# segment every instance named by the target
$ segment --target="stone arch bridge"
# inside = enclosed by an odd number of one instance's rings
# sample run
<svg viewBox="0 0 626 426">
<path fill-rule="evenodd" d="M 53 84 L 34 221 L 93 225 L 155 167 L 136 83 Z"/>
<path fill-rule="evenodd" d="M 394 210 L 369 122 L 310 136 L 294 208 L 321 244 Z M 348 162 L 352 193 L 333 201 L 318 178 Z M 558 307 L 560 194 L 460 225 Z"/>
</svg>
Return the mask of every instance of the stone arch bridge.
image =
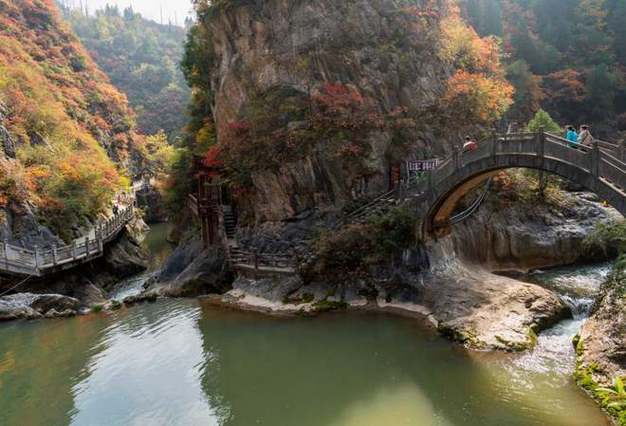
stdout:
<svg viewBox="0 0 626 426">
<path fill-rule="evenodd" d="M 595 141 L 592 146 L 580 146 L 572 147 L 567 140 L 549 133 L 540 132 L 495 136 L 479 144 L 476 150 L 463 152 L 457 151 L 442 162 L 428 177 L 427 181 L 414 186 L 409 185 L 399 191 L 401 197 L 415 201 L 417 206 L 417 215 L 422 219 L 425 236 L 434 235 L 443 231 L 454 223 L 454 218 L 464 217 L 463 213 L 453 216 L 459 201 L 469 192 L 502 170 L 513 168 L 525 168 L 543 171 L 560 176 L 595 193 L 619 211 L 622 215 L 626 215 L 626 151 L 623 143 L 617 144 L 601 141 Z"/>
</svg>

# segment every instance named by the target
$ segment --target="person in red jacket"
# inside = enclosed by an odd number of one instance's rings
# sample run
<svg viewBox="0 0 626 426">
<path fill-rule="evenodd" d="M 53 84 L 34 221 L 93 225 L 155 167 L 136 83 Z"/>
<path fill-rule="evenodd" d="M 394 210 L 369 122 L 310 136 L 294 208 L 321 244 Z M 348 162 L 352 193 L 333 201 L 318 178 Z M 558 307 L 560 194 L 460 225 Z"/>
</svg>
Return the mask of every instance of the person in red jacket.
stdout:
<svg viewBox="0 0 626 426">
<path fill-rule="evenodd" d="M 463 152 L 473 151 L 477 149 L 478 147 L 477 143 L 469 136 L 466 136 L 465 141 L 463 147 Z"/>
</svg>

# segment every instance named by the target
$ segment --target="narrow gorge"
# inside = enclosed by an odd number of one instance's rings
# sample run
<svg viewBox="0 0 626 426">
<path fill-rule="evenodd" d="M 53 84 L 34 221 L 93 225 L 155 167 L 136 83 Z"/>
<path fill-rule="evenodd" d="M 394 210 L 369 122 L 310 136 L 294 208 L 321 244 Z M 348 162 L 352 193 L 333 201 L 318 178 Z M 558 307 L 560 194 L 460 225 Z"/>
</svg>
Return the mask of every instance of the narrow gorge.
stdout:
<svg viewBox="0 0 626 426">
<path fill-rule="evenodd" d="M 620 116 L 626 94 L 619 42 L 604 47 L 612 61 L 612 103 L 603 115 L 575 97 L 592 96 L 598 72 L 576 62 L 564 71 L 541 54 L 564 60 L 566 49 L 542 30 L 543 0 L 529 7 L 519 0 L 293 0 L 244 0 L 194 1 L 195 16 L 178 25 L 152 22 L 132 9 L 109 5 L 95 12 L 50 0 L 0 0 L 0 424 L 175 424 L 350 426 L 356 424 L 575 426 L 626 425 L 626 303 L 625 278 L 626 140 Z M 596 25 L 617 41 L 614 21 L 620 10 L 612 1 L 593 6 L 581 1 L 577 24 Z M 561 121 L 588 118 L 596 137 L 589 144 L 563 138 Z M 37 363 L 59 365 L 39 378 Z M 515 17 L 529 23 L 527 40 Z M 28 409 L 34 404 L 51 407 L 47 413 Z M 499 26 L 485 19 L 497 12 Z M 520 45 L 533 42 L 533 56 Z"/>
</svg>

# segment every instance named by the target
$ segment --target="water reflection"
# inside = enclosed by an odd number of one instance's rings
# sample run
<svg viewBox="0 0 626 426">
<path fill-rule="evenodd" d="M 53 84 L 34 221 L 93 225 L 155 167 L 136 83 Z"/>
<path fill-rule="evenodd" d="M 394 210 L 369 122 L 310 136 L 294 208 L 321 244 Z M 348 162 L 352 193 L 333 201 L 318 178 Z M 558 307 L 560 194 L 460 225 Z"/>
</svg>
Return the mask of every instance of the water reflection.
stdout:
<svg viewBox="0 0 626 426">
<path fill-rule="evenodd" d="M 36 425 L 103 425 L 344 426 L 413 425 L 548 426 L 607 425 L 604 415 L 558 369 L 528 370 L 518 363 L 523 357 L 500 354 L 469 354 L 420 327 L 414 320 L 380 315 L 330 315 L 317 318 L 278 319 L 250 314 L 219 310 L 191 300 L 167 300 L 106 314 L 61 321 L 45 321 L 0 325 L 0 424 L 9 426 Z"/>
<path fill-rule="evenodd" d="M 212 354 L 203 352 L 202 337 L 197 327 L 200 310 L 186 304 L 167 303 L 163 305 L 121 312 L 105 330 L 99 344 L 104 348 L 88 362 L 88 376 L 73 388 L 77 412 L 72 419 L 72 425 L 187 425 L 200 424 L 217 425 L 222 424 L 223 414 L 212 408 L 207 400 L 198 380 Z"/>
</svg>

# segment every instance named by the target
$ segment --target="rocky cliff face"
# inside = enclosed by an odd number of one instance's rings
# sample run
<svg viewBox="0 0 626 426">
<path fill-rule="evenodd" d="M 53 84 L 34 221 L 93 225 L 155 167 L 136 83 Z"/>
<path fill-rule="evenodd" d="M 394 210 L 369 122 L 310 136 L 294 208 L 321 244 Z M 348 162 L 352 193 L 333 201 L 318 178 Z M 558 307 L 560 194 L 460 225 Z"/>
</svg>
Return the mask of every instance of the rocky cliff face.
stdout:
<svg viewBox="0 0 626 426">
<path fill-rule="evenodd" d="M 478 213 L 465 222 L 454 227 L 453 234 L 457 253 L 465 260 L 485 267 L 493 271 L 523 271 L 572 264 L 578 261 L 587 262 L 604 259 L 596 259 L 594 251 L 584 246 L 584 239 L 592 233 L 599 223 L 610 223 L 620 219 L 621 215 L 616 210 L 605 206 L 593 193 L 561 193 L 563 199 L 557 202 L 552 201 L 538 202 L 503 202 L 501 193 L 493 192 Z"/>
<path fill-rule="evenodd" d="M 591 394 L 605 410 L 615 418 L 615 424 L 621 425 L 626 424 L 626 409 L 623 382 L 626 377 L 626 280 L 622 260 L 602 288 L 600 296 L 595 304 L 592 315 L 585 323 L 575 344 L 578 357 L 575 376 L 578 384 Z"/>
<path fill-rule="evenodd" d="M 465 128 L 443 124 L 450 118 L 442 108 L 440 100 L 446 94 L 449 79 L 460 67 L 456 51 L 450 54 L 442 25 L 453 13 L 447 0 L 421 0 L 407 4 L 387 0 L 313 1 L 270 0 L 265 2 L 227 1 L 200 12 L 200 25 L 207 33 L 209 72 L 213 119 L 216 125 L 218 145 L 222 148 L 228 171 L 234 179 L 240 205 L 249 224 L 284 220 L 312 207 L 324 209 L 340 207 L 358 195 L 378 193 L 388 188 L 391 165 L 412 156 L 425 158 L 446 152 Z M 468 39 L 477 38 L 474 32 L 468 32 Z M 480 72 L 482 67 L 477 61 L 473 67 Z"/>
</svg>

